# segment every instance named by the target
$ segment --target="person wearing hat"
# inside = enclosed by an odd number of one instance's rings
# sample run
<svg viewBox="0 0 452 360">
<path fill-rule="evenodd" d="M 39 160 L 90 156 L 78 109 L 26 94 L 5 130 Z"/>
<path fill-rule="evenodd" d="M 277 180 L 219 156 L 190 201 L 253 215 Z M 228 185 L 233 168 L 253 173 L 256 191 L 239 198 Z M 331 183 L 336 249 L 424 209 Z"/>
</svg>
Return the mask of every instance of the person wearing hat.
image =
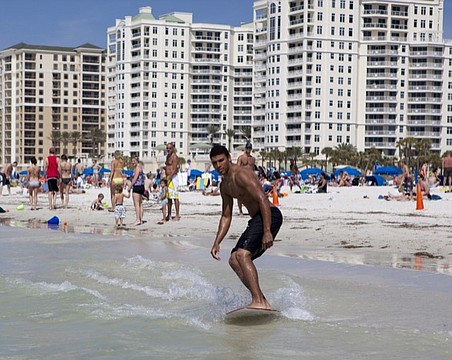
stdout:
<svg viewBox="0 0 452 360">
<path fill-rule="evenodd" d="M 237 165 L 240 166 L 248 168 L 252 171 L 254 172 L 255 168 L 255 158 L 251 155 L 252 149 L 252 144 L 248 141 L 245 146 L 245 148 L 244 153 L 243 153 L 238 157 L 237 161 Z M 238 198 L 237 202 L 239 210 L 239 216 L 243 216 L 243 211 L 242 209 L 243 205 L 239 199 Z"/>
</svg>

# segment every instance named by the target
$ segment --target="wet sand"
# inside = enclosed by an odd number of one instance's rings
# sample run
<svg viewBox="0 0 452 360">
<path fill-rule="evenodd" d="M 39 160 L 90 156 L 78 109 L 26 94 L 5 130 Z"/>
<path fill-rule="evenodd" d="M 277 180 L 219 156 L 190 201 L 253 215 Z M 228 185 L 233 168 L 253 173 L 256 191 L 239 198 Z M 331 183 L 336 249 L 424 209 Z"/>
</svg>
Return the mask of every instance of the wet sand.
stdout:
<svg viewBox="0 0 452 360">
<path fill-rule="evenodd" d="M 443 198 L 437 201 L 423 200 L 424 210 L 416 210 L 416 202 L 386 201 L 378 197 L 397 191 L 392 187 L 366 187 L 330 188 L 328 194 L 304 194 L 292 193 L 284 186 L 287 196 L 279 199 L 279 205 L 284 217 L 284 223 L 273 247 L 269 253 L 290 257 L 321 260 L 353 264 L 365 264 L 378 266 L 403 267 L 452 274 L 452 223 L 450 214 L 452 194 L 442 192 L 440 188 L 432 190 Z M 60 221 L 58 229 L 64 232 L 107 234 L 122 237 L 181 237 L 189 235 L 214 240 L 221 209 L 221 197 L 202 196 L 199 192 L 181 193 L 181 220 L 169 222 L 163 225 L 156 225 L 162 216 L 157 204 L 145 201 L 145 224 L 134 226 L 134 210 L 131 198 L 126 201 L 127 214 L 124 228 L 115 228 L 113 213 L 106 211 L 93 211 L 88 207 L 100 191 L 105 194 L 105 199 L 109 199 L 109 189 L 89 189 L 86 194 L 71 194 L 69 209 L 47 210 L 47 195 L 39 195 L 38 210 L 31 212 L 27 197 L 20 194 L 0 197 L 0 206 L 10 211 L 0 215 L 0 221 L 11 226 L 34 228 L 47 227 L 47 220 L 56 215 Z M 238 238 L 246 225 L 248 217 L 235 215 L 225 244 L 229 239 L 233 242 Z M 17 210 L 17 206 L 24 204 L 24 210 Z"/>
</svg>

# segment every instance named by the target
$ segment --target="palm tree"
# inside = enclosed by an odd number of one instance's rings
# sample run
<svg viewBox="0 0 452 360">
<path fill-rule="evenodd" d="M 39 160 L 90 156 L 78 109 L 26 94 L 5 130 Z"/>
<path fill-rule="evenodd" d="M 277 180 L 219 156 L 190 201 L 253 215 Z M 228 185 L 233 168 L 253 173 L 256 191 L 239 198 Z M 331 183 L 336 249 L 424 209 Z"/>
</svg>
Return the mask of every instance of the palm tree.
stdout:
<svg viewBox="0 0 452 360">
<path fill-rule="evenodd" d="M 77 149 L 78 145 L 81 140 L 81 133 L 77 131 L 74 131 L 70 133 L 70 141 L 72 144 L 72 148 L 73 156 L 75 157 L 77 153 Z"/>
<path fill-rule="evenodd" d="M 227 129 L 226 132 L 227 138 L 228 136 L 228 141 L 229 151 L 233 150 L 232 149 L 232 142 L 234 138 L 235 134 L 236 136 L 236 131 L 233 129 Z"/>
<path fill-rule="evenodd" d="M 328 160 L 331 156 L 333 153 L 333 148 L 329 147 L 325 147 L 321 150 L 321 154 L 324 155 L 325 155 L 325 171 L 328 171 Z"/>
<path fill-rule="evenodd" d="M 99 150 L 99 144 L 104 145 L 106 141 L 106 134 L 102 129 L 98 128 L 92 128 L 88 134 L 89 138 L 90 139 L 92 144 L 93 156 L 98 156 L 100 151 Z"/>
<path fill-rule="evenodd" d="M 357 152 L 356 148 L 351 144 L 347 143 L 341 143 L 336 146 L 333 153 L 331 157 L 332 162 L 337 165 L 338 164 L 350 164 L 350 163 L 354 158 Z"/>
<path fill-rule="evenodd" d="M 66 154 L 67 154 L 67 145 L 69 144 L 71 135 L 70 134 L 68 131 L 64 131 L 61 133 L 61 137 L 60 141 L 62 142 L 63 146 L 63 153 Z"/>
<path fill-rule="evenodd" d="M 61 139 L 61 132 L 58 130 L 52 130 L 52 131 L 49 137 L 48 136 L 49 140 L 51 140 L 53 148 L 54 147 L 59 147 Z"/>
<path fill-rule="evenodd" d="M 264 166 L 265 159 L 266 160 L 270 158 L 269 156 L 269 153 L 267 151 L 263 150 L 262 149 L 259 153 L 260 157 L 261 155 L 262 162 L 262 166 Z"/>
<path fill-rule="evenodd" d="M 219 125 L 211 124 L 207 126 L 207 131 L 209 135 L 211 145 L 212 143 L 213 145 L 213 141 L 215 136 L 218 132 L 220 130 L 220 126 Z"/>
<path fill-rule="evenodd" d="M 246 140 L 247 142 L 251 142 L 252 131 L 251 126 L 242 126 L 240 130 L 242 134 L 242 135 Z"/>
</svg>

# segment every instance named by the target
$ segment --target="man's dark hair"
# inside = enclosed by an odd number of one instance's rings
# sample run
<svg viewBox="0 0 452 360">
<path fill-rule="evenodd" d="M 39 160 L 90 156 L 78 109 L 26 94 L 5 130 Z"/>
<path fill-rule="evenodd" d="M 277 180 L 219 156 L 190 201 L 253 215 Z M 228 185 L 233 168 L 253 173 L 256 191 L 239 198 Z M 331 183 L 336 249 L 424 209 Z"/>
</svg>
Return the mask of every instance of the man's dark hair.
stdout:
<svg viewBox="0 0 452 360">
<path fill-rule="evenodd" d="M 211 159 L 216 156 L 219 155 L 223 154 L 227 157 L 231 156 L 227 148 L 221 145 L 214 145 L 211 150 L 210 153 L 210 157 Z"/>
<path fill-rule="evenodd" d="M 67 160 L 68 159 L 66 154 L 63 154 L 61 157 L 62 160 Z"/>
</svg>

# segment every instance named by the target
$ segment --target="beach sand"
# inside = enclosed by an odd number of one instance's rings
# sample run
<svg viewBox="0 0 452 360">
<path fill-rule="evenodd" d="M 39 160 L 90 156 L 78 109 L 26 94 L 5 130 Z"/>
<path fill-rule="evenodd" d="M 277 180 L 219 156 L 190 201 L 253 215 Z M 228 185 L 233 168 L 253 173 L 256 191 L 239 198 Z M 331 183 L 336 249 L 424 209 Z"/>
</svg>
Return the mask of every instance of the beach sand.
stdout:
<svg viewBox="0 0 452 360">
<path fill-rule="evenodd" d="M 416 210 L 416 201 L 386 201 L 380 197 L 397 191 L 395 187 L 366 187 L 330 188 L 327 194 L 292 193 L 286 186 L 281 190 L 288 195 L 279 199 L 279 205 L 284 217 L 284 223 L 270 252 L 275 255 L 330 261 L 342 263 L 376 265 L 431 270 L 452 275 L 452 225 L 451 220 L 452 194 L 442 192 L 439 187 L 432 192 L 440 195 L 442 200 L 423 200 L 424 210 Z M 100 211 L 90 211 L 90 204 L 101 191 L 105 196 L 105 200 L 109 201 L 110 196 L 108 188 L 97 189 L 91 188 L 84 194 L 71 194 L 68 209 L 62 209 L 58 198 L 56 210 L 48 210 L 47 194 L 39 194 L 38 211 L 31 211 L 27 197 L 14 188 L 13 195 L 0 197 L 0 206 L 9 211 L 0 215 L 0 220 L 14 226 L 39 228 L 45 226 L 50 218 L 57 216 L 60 220 L 60 229 L 67 232 L 93 233 L 123 236 L 128 234 L 135 237 L 168 237 L 182 237 L 188 234 L 197 236 L 201 239 L 209 239 L 213 242 L 221 210 L 221 197 L 204 196 L 199 192 L 184 192 L 180 193 L 181 209 L 181 220 L 158 225 L 162 213 L 157 204 L 145 201 L 145 224 L 134 226 L 135 214 L 131 198 L 126 200 L 127 213 L 124 230 L 115 228 L 114 214 L 106 210 Z M 223 248 L 230 247 L 241 234 L 248 220 L 248 216 L 239 217 L 237 207 L 234 208 L 234 218 Z M 210 243 L 199 244 L 210 249 Z M 23 210 L 16 209 L 21 204 L 25 205 Z M 221 254 L 225 257 L 229 254 L 224 250 Z"/>
</svg>

